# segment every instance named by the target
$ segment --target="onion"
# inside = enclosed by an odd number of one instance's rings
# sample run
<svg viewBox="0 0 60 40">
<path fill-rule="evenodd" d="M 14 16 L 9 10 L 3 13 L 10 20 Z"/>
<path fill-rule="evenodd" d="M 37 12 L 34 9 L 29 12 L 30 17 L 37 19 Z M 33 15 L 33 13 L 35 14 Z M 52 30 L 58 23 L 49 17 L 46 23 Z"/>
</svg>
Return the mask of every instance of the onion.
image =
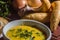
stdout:
<svg viewBox="0 0 60 40">
<path fill-rule="evenodd" d="M 14 0 L 13 3 L 14 8 L 16 8 L 20 9 L 24 7 L 25 7 L 26 3 L 26 0 Z"/>
</svg>

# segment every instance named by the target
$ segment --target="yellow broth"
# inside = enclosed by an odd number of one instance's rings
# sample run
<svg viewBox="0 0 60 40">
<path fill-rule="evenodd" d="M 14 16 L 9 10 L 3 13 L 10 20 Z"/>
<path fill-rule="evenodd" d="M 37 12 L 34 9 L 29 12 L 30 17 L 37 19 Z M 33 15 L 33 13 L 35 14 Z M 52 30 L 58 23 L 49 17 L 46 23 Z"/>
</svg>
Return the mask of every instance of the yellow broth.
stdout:
<svg viewBox="0 0 60 40">
<path fill-rule="evenodd" d="M 11 40 L 46 40 L 45 37 L 45 36 L 42 31 L 39 30 L 30 26 L 24 26 L 26 25 L 22 26 L 16 26 L 7 31 L 6 36 L 7 34 L 7 37 Z"/>
</svg>

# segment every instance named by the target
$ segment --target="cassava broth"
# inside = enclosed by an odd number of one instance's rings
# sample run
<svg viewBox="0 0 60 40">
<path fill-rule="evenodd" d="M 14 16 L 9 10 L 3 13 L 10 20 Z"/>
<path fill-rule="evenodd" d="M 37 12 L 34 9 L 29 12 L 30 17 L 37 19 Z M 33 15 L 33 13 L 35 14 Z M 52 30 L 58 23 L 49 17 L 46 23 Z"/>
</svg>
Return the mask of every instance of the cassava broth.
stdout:
<svg viewBox="0 0 60 40">
<path fill-rule="evenodd" d="M 22 26 L 16 26 L 7 31 L 7 34 L 6 34 L 9 39 L 12 40 L 45 40 L 45 36 L 42 31 L 39 30 L 30 26 L 24 26 L 26 25 Z"/>
</svg>

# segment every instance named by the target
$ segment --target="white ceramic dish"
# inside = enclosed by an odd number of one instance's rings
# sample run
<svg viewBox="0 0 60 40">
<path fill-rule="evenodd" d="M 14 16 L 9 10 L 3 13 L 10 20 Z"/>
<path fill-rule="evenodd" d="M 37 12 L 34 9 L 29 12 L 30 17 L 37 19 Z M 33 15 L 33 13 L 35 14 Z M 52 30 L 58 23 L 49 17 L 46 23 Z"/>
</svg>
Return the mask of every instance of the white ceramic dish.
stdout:
<svg viewBox="0 0 60 40">
<path fill-rule="evenodd" d="M 35 26 L 35 28 L 37 28 L 43 31 L 43 33 L 44 31 L 47 37 L 47 39 L 45 40 L 50 40 L 52 35 L 52 34 L 49 28 L 45 25 L 44 24 L 37 21 L 25 19 L 20 19 L 22 20 L 16 20 L 9 23 L 3 28 L 3 36 L 5 40 L 6 40 L 10 39 L 6 36 L 7 31 L 11 28 L 15 26 L 25 24 L 26 25 Z"/>
</svg>

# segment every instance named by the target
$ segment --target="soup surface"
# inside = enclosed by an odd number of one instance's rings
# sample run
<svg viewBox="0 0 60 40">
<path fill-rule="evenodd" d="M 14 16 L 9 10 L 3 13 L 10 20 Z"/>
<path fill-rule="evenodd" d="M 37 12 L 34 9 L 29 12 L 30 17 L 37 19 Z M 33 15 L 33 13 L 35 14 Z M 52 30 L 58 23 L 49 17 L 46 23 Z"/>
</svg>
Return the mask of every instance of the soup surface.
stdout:
<svg viewBox="0 0 60 40">
<path fill-rule="evenodd" d="M 45 40 L 45 35 L 43 34 L 44 33 L 39 30 L 30 26 L 16 26 L 12 28 L 8 31 L 7 32 L 6 34 L 9 39 L 12 40 Z"/>
</svg>

